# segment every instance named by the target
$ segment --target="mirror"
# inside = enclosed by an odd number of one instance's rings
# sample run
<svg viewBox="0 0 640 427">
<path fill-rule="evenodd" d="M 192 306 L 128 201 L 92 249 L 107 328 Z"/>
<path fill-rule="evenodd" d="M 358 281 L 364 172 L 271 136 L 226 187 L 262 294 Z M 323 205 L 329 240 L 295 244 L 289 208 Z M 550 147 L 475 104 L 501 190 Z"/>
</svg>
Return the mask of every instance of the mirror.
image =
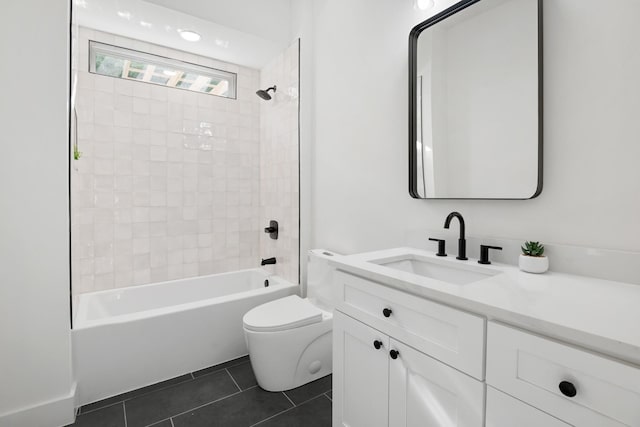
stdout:
<svg viewBox="0 0 640 427">
<path fill-rule="evenodd" d="M 409 190 L 412 197 L 431 199 L 529 199 L 538 196 L 542 189 L 542 71 L 541 0 L 464 0 L 413 28 L 410 35 L 410 71 Z"/>
</svg>

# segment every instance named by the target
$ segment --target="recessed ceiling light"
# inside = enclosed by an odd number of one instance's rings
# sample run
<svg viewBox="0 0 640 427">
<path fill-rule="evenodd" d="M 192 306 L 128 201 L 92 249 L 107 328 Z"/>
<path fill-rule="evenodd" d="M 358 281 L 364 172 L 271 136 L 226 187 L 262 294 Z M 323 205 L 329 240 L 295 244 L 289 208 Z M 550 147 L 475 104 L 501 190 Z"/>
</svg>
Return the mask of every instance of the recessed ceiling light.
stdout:
<svg viewBox="0 0 640 427">
<path fill-rule="evenodd" d="M 190 30 L 178 30 L 180 35 L 184 40 L 192 42 L 196 42 L 200 40 L 201 38 L 200 34 L 194 31 Z"/>
<path fill-rule="evenodd" d="M 421 10 L 426 10 L 432 8 L 434 5 L 434 0 L 415 0 L 415 8 Z"/>
<path fill-rule="evenodd" d="M 117 13 L 119 17 L 120 17 L 124 19 L 130 20 L 132 16 L 130 12 L 126 11 L 118 11 Z"/>
</svg>

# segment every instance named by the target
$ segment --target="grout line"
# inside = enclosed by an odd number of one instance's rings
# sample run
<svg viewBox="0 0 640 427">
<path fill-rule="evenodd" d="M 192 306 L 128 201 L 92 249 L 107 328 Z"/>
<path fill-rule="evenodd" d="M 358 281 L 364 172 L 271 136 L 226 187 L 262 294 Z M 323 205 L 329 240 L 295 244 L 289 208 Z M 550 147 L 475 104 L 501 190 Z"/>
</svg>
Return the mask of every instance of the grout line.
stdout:
<svg viewBox="0 0 640 427">
<path fill-rule="evenodd" d="M 124 402 L 124 400 L 120 400 L 106 405 L 105 406 L 101 406 L 93 409 L 82 411 L 81 412 L 82 415 L 86 414 L 99 410 L 103 409 L 120 404 Z M 82 408 L 78 409 L 81 410 L 81 409 Z"/>
<path fill-rule="evenodd" d="M 257 426 L 271 419 L 290 411 L 296 408 L 322 396 L 323 396 L 331 401 L 331 399 L 324 393 L 323 393 L 314 397 L 303 402 L 299 405 L 297 406 L 294 404 L 294 406 L 280 412 L 262 420 L 250 426 L 251 427 Z M 288 398 L 288 397 L 285 392 L 282 392 L 292 404 L 294 403 Z"/>
<path fill-rule="evenodd" d="M 224 369 L 232 380 L 233 382 L 240 391 L 242 391 L 242 390 L 231 374 L 226 367 L 225 369 Z"/>
<path fill-rule="evenodd" d="M 155 425 L 168 420 L 172 420 L 172 418 L 187 414 L 188 413 L 202 408 L 209 405 L 242 393 L 242 391 L 239 391 L 220 398 L 206 403 L 196 407 L 191 408 L 185 411 L 175 414 L 170 417 L 157 421 L 151 424 L 146 425 L 145 427 L 151 427 Z M 254 386 L 246 390 L 248 390 L 257 386 Z"/>
<path fill-rule="evenodd" d="M 296 407 L 296 405 L 289 397 L 285 392 L 282 392 L 282 393 L 293 406 L 294 407 Z"/>
<path fill-rule="evenodd" d="M 124 421 L 125 427 L 128 427 L 128 424 L 126 412 L 126 405 L 124 401 L 122 403 L 124 417 Z"/>
<path fill-rule="evenodd" d="M 191 379 L 186 379 L 182 381 L 152 390 L 144 393 L 119 400 L 90 410 L 82 411 L 82 406 L 78 407 L 77 411 L 77 415 L 90 413 L 102 409 L 140 397 L 159 391 L 167 389 L 196 379 L 202 377 L 228 369 L 226 368 L 222 368 L 217 370 L 200 375 L 196 377 L 193 372 L 189 373 L 191 375 Z M 244 360 L 240 361 L 239 358 L 237 363 L 227 367 L 232 367 L 241 365 L 245 363 L 249 363 L 249 360 Z M 242 391 L 229 372 L 227 371 L 240 391 Z M 134 392 L 137 390 L 132 390 L 133 391 L 122 393 L 124 394 Z M 250 387 L 246 390 L 256 387 L 255 385 Z M 98 402 L 94 402 L 87 405 L 93 404 Z M 223 363 L 229 363 L 228 361 Z"/>
<path fill-rule="evenodd" d="M 281 415 L 295 408 L 295 405 L 294 407 L 288 408 L 284 410 L 266 418 L 248 427 L 252 427 L 257 426 L 280 415 Z"/>
<path fill-rule="evenodd" d="M 167 421 L 171 421 L 171 418 L 167 418 L 155 422 L 151 424 L 144 426 L 147 427 L 151 427 L 158 426 L 158 425 Z"/>
<path fill-rule="evenodd" d="M 327 394 L 329 392 L 327 392 L 323 394 L 325 395 L 324 396 L 331 401 L 332 401 L 332 397 L 331 397 Z"/>
<path fill-rule="evenodd" d="M 246 363 L 250 363 L 250 359 L 244 360 L 239 360 L 240 358 L 232 361 L 224 362 L 220 364 L 198 370 L 200 371 L 208 369 L 212 369 L 218 366 L 234 362 L 237 362 L 224 367 L 219 368 L 205 373 L 200 374 L 197 376 L 194 375 L 194 379 L 199 377 L 204 376 L 215 373 L 228 368 L 239 366 Z M 244 356 L 240 357 L 243 358 Z"/>
<path fill-rule="evenodd" d="M 120 403 L 150 394 L 158 391 L 165 390 L 172 387 L 183 384 L 194 379 L 192 375 L 192 379 L 186 379 L 182 381 L 145 392 L 141 394 L 125 398 L 121 400 L 102 406 L 87 411 L 81 412 L 84 414 L 92 412 L 112 406 L 116 405 L 116 404 Z M 136 389 L 129 392 L 123 394 L 134 392 L 140 389 Z M 154 383 L 149 386 L 155 385 Z"/>
<path fill-rule="evenodd" d="M 322 396 L 324 396 L 328 398 L 326 395 L 327 392 L 323 392 L 308 399 L 298 404 L 297 406 L 300 406 L 305 404 Z"/>
<path fill-rule="evenodd" d="M 168 419 L 170 420 L 171 424 L 172 427 L 176 427 L 175 426 L 173 422 L 173 419 L 172 418 Z"/>
</svg>

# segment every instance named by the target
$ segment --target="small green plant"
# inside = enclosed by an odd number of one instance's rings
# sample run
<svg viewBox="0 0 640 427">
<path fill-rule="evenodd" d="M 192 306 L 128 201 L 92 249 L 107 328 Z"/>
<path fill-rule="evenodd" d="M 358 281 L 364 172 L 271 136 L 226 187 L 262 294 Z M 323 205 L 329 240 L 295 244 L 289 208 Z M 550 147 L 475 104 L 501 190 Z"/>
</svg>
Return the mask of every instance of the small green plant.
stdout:
<svg viewBox="0 0 640 427">
<path fill-rule="evenodd" d="M 538 257 L 542 257 L 544 253 L 544 246 L 538 242 L 527 241 L 521 248 L 523 254 L 527 256 Z"/>
<path fill-rule="evenodd" d="M 77 144 L 74 144 L 73 149 L 73 155 L 75 160 L 79 160 L 81 158 L 82 154 L 82 152 L 80 152 Z"/>
</svg>

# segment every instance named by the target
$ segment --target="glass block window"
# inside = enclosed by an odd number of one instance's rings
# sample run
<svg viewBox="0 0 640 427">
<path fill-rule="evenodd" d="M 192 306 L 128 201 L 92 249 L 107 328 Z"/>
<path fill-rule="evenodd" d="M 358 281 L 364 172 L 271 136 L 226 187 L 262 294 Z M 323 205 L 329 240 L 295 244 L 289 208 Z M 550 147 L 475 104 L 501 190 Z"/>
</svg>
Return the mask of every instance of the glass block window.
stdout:
<svg viewBox="0 0 640 427">
<path fill-rule="evenodd" d="M 137 51 L 93 41 L 89 41 L 90 72 L 111 77 L 138 81 L 148 83 L 236 99 L 236 74 L 160 56 Z"/>
</svg>

